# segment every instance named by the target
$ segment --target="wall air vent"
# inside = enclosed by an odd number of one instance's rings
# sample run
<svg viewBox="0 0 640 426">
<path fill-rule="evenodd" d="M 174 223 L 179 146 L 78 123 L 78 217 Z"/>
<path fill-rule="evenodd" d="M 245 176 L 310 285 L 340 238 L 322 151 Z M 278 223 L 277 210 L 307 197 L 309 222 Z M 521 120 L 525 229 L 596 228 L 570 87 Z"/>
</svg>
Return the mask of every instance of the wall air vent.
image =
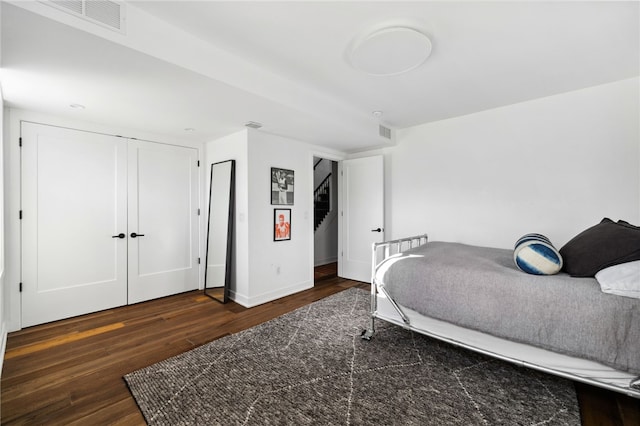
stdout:
<svg viewBox="0 0 640 426">
<path fill-rule="evenodd" d="M 110 0 L 40 0 L 40 2 L 46 4 L 73 15 L 121 33 L 125 33 L 125 7 L 123 3 Z"/>
<path fill-rule="evenodd" d="M 391 129 L 386 127 L 382 125 L 379 125 L 379 135 L 387 139 L 391 140 L 392 138 Z"/>
</svg>

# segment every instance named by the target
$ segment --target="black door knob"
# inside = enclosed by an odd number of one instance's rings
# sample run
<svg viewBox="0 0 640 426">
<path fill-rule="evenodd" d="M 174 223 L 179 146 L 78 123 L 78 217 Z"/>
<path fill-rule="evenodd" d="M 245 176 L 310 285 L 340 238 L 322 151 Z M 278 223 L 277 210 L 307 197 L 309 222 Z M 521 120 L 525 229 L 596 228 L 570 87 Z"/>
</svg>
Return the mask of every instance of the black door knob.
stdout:
<svg viewBox="0 0 640 426">
<path fill-rule="evenodd" d="M 134 238 L 144 236 L 144 234 L 137 234 L 134 232 L 130 234 L 131 238 Z"/>
<path fill-rule="evenodd" d="M 112 236 L 112 238 L 118 238 L 123 239 L 127 236 L 123 233 L 119 233 L 118 235 Z"/>
<path fill-rule="evenodd" d="M 372 229 L 371 232 L 382 232 L 382 229 L 380 228 L 375 228 L 377 229 Z"/>
</svg>

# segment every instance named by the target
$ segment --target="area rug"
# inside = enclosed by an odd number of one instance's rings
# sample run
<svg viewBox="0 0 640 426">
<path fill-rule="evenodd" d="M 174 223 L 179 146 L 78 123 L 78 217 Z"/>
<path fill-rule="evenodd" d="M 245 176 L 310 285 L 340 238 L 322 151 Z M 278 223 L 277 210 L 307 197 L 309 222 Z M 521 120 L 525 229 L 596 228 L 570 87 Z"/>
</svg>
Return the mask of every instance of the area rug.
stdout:
<svg viewBox="0 0 640 426">
<path fill-rule="evenodd" d="M 580 425 L 580 420 L 575 391 L 571 382 L 510 364 L 446 344 L 380 321 L 374 339 L 365 342 L 358 336 L 367 323 L 370 296 L 367 292 L 354 287 L 242 332 L 222 338 L 188 352 L 126 375 L 125 379 L 147 422 L 153 425 L 413 425 Z"/>
</svg>

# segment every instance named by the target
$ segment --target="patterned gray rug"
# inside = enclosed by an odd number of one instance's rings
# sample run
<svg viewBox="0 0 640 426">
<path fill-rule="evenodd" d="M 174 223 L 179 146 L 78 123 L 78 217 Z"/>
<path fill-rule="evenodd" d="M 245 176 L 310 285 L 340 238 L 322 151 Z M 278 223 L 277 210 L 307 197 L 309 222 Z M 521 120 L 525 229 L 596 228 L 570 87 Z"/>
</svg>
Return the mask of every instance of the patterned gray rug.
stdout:
<svg viewBox="0 0 640 426">
<path fill-rule="evenodd" d="M 379 321 L 377 333 L 371 341 L 362 341 L 358 335 L 367 322 L 369 292 L 357 289 L 349 289 L 237 334 L 225 337 L 178 356 L 126 375 L 125 379 L 147 422 L 153 425 L 303 425 L 307 424 L 376 425 L 580 425 L 580 420 L 575 392 L 571 382 L 509 364 L 445 344 Z"/>
</svg>

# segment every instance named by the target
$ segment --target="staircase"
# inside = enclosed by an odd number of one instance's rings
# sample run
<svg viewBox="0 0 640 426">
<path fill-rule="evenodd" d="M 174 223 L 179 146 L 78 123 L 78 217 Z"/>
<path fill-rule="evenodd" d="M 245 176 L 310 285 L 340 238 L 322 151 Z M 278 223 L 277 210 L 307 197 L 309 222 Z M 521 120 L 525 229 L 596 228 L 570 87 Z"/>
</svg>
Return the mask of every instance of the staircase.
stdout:
<svg viewBox="0 0 640 426">
<path fill-rule="evenodd" d="M 320 225 L 325 218 L 331 210 L 330 201 L 330 184 L 331 172 L 316 189 L 314 192 L 314 230 L 317 230 Z"/>
</svg>

